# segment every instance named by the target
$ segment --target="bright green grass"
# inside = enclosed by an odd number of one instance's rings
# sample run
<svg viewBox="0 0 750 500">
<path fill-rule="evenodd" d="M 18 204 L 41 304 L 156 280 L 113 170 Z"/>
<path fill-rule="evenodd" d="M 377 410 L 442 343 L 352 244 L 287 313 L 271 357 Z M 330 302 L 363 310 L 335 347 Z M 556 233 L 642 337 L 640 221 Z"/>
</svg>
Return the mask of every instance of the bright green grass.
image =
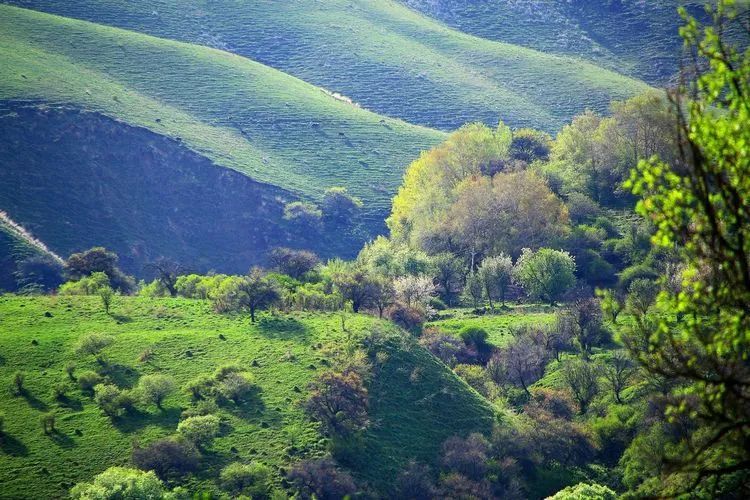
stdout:
<svg viewBox="0 0 750 500">
<path fill-rule="evenodd" d="M 686 5 L 692 14 L 704 19 L 703 1 L 687 0 L 666 0 L 646 2 L 639 0 L 620 0 L 616 2 L 571 2 L 567 0 L 551 0 L 543 2 L 528 0 L 510 2 L 493 0 L 401 0 L 402 2 L 455 28 L 487 39 L 516 44 L 551 53 L 576 56 L 656 84 L 663 83 L 676 74 L 679 68 L 682 40 L 677 34 L 682 21 L 676 9 L 680 5 Z"/>
<path fill-rule="evenodd" d="M 116 342 L 106 350 L 110 378 L 125 387 L 134 385 L 141 374 L 160 372 L 173 376 L 180 386 L 198 375 L 212 373 L 217 367 L 230 363 L 240 364 L 253 374 L 260 390 L 257 398 L 238 407 L 224 406 L 220 410 L 224 431 L 205 455 L 201 472 L 186 482 L 191 489 L 213 490 L 219 469 L 231 460 L 260 461 L 276 468 L 289 466 L 293 461 L 324 453 L 324 444 L 315 424 L 308 421 L 299 405 L 312 378 L 326 367 L 321 346 L 345 342 L 339 315 L 302 314 L 274 317 L 267 315 L 254 326 L 247 318 L 216 315 L 206 302 L 176 299 L 117 298 L 111 316 L 104 315 L 97 297 L 32 297 L 0 296 L 0 409 L 5 415 L 5 433 L 0 445 L 0 498 L 60 498 L 70 486 L 116 464 L 128 464 L 133 440 L 145 442 L 174 433 L 182 410 L 190 405 L 187 394 L 177 393 L 164 402 L 164 411 L 140 406 L 140 415 L 113 422 L 76 388 L 71 389 L 68 403 L 54 402 L 50 388 L 65 377 L 63 366 L 74 361 L 78 372 L 97 368 L 95 360 L 78 357 L 73 349 L 80 336 L 92 332 L 113 334 Z M 370 392 L 373 427 L 365 436 L 363 458 L 356 466 L 356 475 L 384 492 L 401 466 L 412 457 L 428 463 L 436 458 L 441 444 L 450 435 L 489 430 L 494 417 L 491 406 L 413 341 L 388 324 L 366 316 L 349 315 L 345 325 L 355 339 L 377 327 L 383 331 L 387 339 Z M 24 370 L 29 397 L 13 397 L 8 388 L 15 370 Z M 56 413 L 58 434 L 45 436 L 38 420 L 46 410 Z M 136 359 L 147 347 L 153 349 L 153 359 L 143 364 Z M 410 380 L 415 367 L 419 369 L 419 380 Z"/>
<path fill-rule="evenodd" d="M 427 323 L 424 327 L 435 327 L 447 333 L 457 336 L 464 327 L 477 327 L 485 329 L 489 335 L 488 339 L 490 343 L 496 346 L 503 346 L 512 338 L 511 329 L 518 326 L 533 325 L 548 325 L 553 323 L 555 317 L 554 312 L 551 308 L 544 306 L 512 306 L 507 309 L 500 310 L 495 314 L 478 315 L 471 313 L 471 309 L 451 309 L 441 312 L 439 319 Z"/>
<path fill-rule="evenodd" d="M 157 133 L 181 139 L 184 144 L 223 166 L 233 168 L 260 182 L 272 184 L 316 200 L 328 186 L 343 185 L 364 199 L 368 211 L 382 214 L 388 210 L 391 195 L 400 182 L 403 169 L 421 151 L 444 139 L 443 133 L 377 115 L 330 96 L 321 89 L 263 65 L 227 52 L 161 39 L 127 31 L 8 6 L 0 5 L 0 100 L 31 100 L 70 104 L 100 112 L 133 125 L 145 127 Z"/>
<path fill-rule="evenodd" d="M 494 124 L 500 118 L 513 126 L 532 126 L 553 131 L 586 108 L 604 111 L 612 99 L 626 98 L 647 89 L 646 84 L 576 58 L 550 55 L 516 45 L 497 42 L 464 34 L 391 0 L 331 0 L 271 1 L 204 0 L 187 3 L 176 0 L 145 0 L 125 1 L 81 0 L 62 2 L 51 0 L 6 1 L 32 8 L 182 41 L 219 47 L 267 64 L 307 81 L 344 94 L 370 109 L 411 122 L 450 130 L 466 122 L 480 120 Z M 61 42 L 62 49 L 69 53 L 70 49 Z"/>
</svg>

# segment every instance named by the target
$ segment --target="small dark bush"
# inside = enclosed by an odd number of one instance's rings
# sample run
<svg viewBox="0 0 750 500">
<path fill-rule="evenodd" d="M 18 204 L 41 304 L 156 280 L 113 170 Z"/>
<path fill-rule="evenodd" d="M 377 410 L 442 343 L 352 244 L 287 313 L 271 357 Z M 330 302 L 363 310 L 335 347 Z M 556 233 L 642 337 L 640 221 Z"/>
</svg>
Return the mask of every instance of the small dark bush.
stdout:
<svg viewBox="0 0 750 500">
<path fill-rule="evenodd" d="M 143 448 L 138 447 L 133 450 L 132 457 L 133 463 L 142 470 L 152 470 L 162 479 L 183 476 L 197 469 L 199 462 L 199 455 L 195 447 L 186 440 L 181 438 L 165 438 L 154 442 Z"/>
<path fill-rule="evenodd" d="M 337 467 L 334 461 L 330 459 L 321 459 L 317 460 L 308 460 L 297 463 L 288 474 L 289 481 L 298 489 L 300 499 L 308 500 L 314 498 L 321 500 L 338 500 L 353 495 L 357 492 L 357 487 L 351 475 Z"/>
</svg>

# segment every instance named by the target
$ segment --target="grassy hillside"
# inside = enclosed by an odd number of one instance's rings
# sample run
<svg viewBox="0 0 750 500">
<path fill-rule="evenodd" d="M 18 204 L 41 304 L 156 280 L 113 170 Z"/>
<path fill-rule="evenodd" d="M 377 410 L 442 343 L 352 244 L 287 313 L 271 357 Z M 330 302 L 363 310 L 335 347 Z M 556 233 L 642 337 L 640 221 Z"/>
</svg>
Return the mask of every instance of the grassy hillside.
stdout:
<svg viewBox="0 0 750 500">
<path fill-rule="evenodd" d="M 59 257 L 50 252 L 44 244 L 32 236 L 14 221 L 4 212 L 0 211 L 0 291 L 8 291 L 15 290 L 17 285 L 15 273 L 19 262 L 30 257 L 47 255 L 58 261 Z"/>
<path fill-rule="evenodd" d="M 499 118 L 514 126 L 532 126 L 552 131 L 586 108 L 604 110 L 612 99 L 623 98 L 645 90 L 645 84 L 580 60 L 546 54 L 514 45 L 485 40 L 451 29 L 392 0 L 374 2 L 367 0 L 305 0 L 296 2 L 215 0 L 186 3 L 175 0 L 123 1 L 80 0 L 65 2 L 43 0 L 14 0 L 6 2 L 108 25 L 117 26 L 162 37 L 218 47 L 262 62 L 312 83 L 346 95 L 370 109 L 411 122 L 444 129 L 452 129 L 466 122 L 480 120 L 495 124 Z M 80 46 L 72 49 L 65 43 L 46 43 L 46 49 L 61 50 L 75 61 L 89 57 Z M 55 42 L 69 38 L 60 33 Z M 131 54 L 131 49 L 123 48 L 123 55 Z"/>
<path fill-rule="evenodd" d="M 385 212 L 391 195 L 400 181 L 403 168 L 421 150 L 441 141 L 443 133 L 380 116 L 337 99 L 316 87 L 258 63 L 223 51 L 149 37 L 141 34 L 2 5 L 0 9 L 0 100 L 31 100 L 76 105 L 175 139 L 224 167 L 234 168 L 259 182 L 271 184 L 314 199 L 321 197 L 324 189 L 333 185 L 345 185 L 365 200 L 368 211 Z"/>
<path fill-rule="evenodd" d="M 507 310 L 494 314 L 476 315 L 468 309 L 460 308 L 447 310 L 440 313 L 437 319 L 429 322 L 424 326 L 437 328 L 441 331 L 451 335 L 458 336 L 461 330 L 468 327 L 476 327 L 484 329 L 488 334 L 488 342 L 498 347 L 504 346 L 512 337 L 512 329 L 529 325 L 549 325 L 553 323 L 555 318 L 554 309 L 546 306 L 538 305 L 530 305 L 526 306 L 512 306 Z"/>
<path fill-rule="evenodd" d="M 111 317 L 103 313 L 98 297 L 46 297 L 28 298 L 0 296 L 0 410 L 5 416 L 5 434 L 0 443 L 0 498 L 60 498 L 73 483 L 86 479 L 112 465 L 127 463 L 133 441 L 147 442 L 174 433 L 182 410 L 190 405 L 187 394 L 179 392 L 165 400 L 163 412 L 152 406 L 140 406 L 137 415 L 111 420 L 72 382 L 65 400 L 56 400 L 51 393 L 53 386 L 67 379 L 64 367 L 73 361 L 77 373 L 96 368 L 120 386 L 129 387 L 146 373 L 166 373 L 181 386 L 198 375 L 211 374 L 217 367 L 230 363 L 238 364 L 253 374 L 260 390 L 253 400 L 238 406 L 220 406 L 223 433 L 204 455 L 204 469 L 187 482 L 192 489 L 212 490 L 220 467 L 233 460 L 264 462 L 277 471 L 295 461 L 323 453 L 324 446 L 315 424 L 308 421 L 298 403 L 306 394 L 308 382 L 327 365 L 324 345 L 344 343 L 349 335 L 356 339 L 376 328 L 385 333 L 376 380 L 370 388 L 371 416 L 376 425 L 365 435 L 366 460 L 357 464 L 356 476 L 385 491 L 397 471 L 410 458 L 433 461 L 442 441 L 451 435 L 489 429 L 493 416 L 488 404 L 435 359 L 389 325 L 366 316 L 350 316 L 346 323 L 349 334 L 342 333 L 339 315 L 303 314 L 264 318 L 254 326 L 247 318 L 216 315 L 205 302 L 177 299 L 116 298 Z M 81 335 L 93 332 L 112 334 L 115 343 L 106 349 L 107 365 L 102 369 L 93 359 L 75 355 L 74 348 Z M 26 373 L 27 396 L 11 396 L 8 389 L 13 375 L 19 369 Z M 43 434 L 38 418 L 45 412 L 56 413 L 58 433 Z M 149 348 L 154 353 L 147 362 L 138 362 L 139 354 Z M 410 374 L 419 367 L 419 382 L 410 381 Z"/>
<path fill-rule="evenodd" d="M 663 83 L 678 72 L 682 41 L 678 36 L 678 28 L 682 23 L 677 11 L 678 5 L 685 5 L 693 15 L 701 16 L 704 12 L 700 1 L 668 0 L 646 2 L 635 0 L 623 0 L 604 2 L 575 2 L 555 0 L 541 2 L 533 0 L 403 0 L 404 3 L 453 27 L 487 39 L 516 44 L 547 52 L 581 57 L 617 71 L 657 84 Z"/>
</svg>

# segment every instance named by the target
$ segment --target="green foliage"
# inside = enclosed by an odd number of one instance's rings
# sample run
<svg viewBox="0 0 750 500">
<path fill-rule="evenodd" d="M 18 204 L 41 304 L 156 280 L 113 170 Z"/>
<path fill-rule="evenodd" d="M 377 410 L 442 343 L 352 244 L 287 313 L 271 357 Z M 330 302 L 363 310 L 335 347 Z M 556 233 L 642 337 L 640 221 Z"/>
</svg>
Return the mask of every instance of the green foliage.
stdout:
<svg viewBox="0 0 750 500">
<path fill-rule="evenodd" d="M 154 404 L 160 409 L 162 409 L 162 404 L 165 398 L 174 392 L 175 384 L 174 380 L 169 376 L 161 374 L 152 374 L 143 376 L 139 379 L 137 389 L 144 402 Z"/>
<path fill-rule="evenodd" d="M 188 417 L 180 422 L 177 427 L 177 432 L 191 442 L 200 446 L 205 446 L 210 444 L 219 433 L 220 429 L 220 421 L 218 417 L 213 415 L 198 416 Z"/>
<path fill-rule="evenodd" d="M 140 470 L 121 467 L 110 467 L 103 472 L 95 476 L 92 482 L 79 483 L 70 490 L 70 498 L 77 500 L 121 500 L 158 499 L 165 498 L 166 489 L 163 484 L 152 471 L 145 472 Z"/>
<path fill-rule="evenodd" d="M 527 294 L 533 298 L 544 300 L 553 305 L 574 283 L 576 266 L 574 259 L 567 252 L 554 250 L 547 248 L 542 248 L 535 252 L 525 248 L 514 267 L 514 277 L 524 288 Z"/>
<path fill-rule="evenodd" d="M 614 500 L 618 497 L 613 490 L 606 486 L 594 483 L 579 483 L 579 484 L 565 488 L 549 498 L 553 500 Z"/>
<path fill-rule="evenodd" d="M 468 326 L 459 331 L 459 337 L 463 340 L 465 344 L 470 345 L 476 346 L 478 348 L 485 346 L 487 344 L 488 334 L 484 329 L 478 327 L 472 326 Z"/>
<path fill-rule="evenodd" d="M 750 216 L 744 205 L 750 196 L 750 158 L 747 153 L 750 142 L 750 53 L 745 45 L 736 45 L 726 38 L 728 28 L 744 23 L 747 5 L 722 0 L 708 10 L 714 20 L 711 26 L 702 27 L 682 9 L 687 25 L 680 30 L 688 48 L 693 52 L 697 67 L 685 74 L 683 83 L 671 97 L 676 109 L 681 156 L 678 162 L 656 157 L 640 163 L 627 184 L 640 199 L 637 210 L 655 224 L 654 245 L 678 250 L 679 263 L 672 271 L 665 274 L 653 314 L 646 312 L 652 295 L 636 289 L 631 304 L 633 319 L 622 333 L 633 355 L 651 375 L 665 378 L 673 386 L 665 409 L 669 424 L 680 422 L 688 431 L 677 441 L 664 436 L 670 445 L 653 454 L 653 461 L 668 460 L 671 467 L 625 475 L 630 488 L 642 482 L 643 494 L 677 495 L 697 491 L 718 495 L 732 495 L 740 484 L 746 485 L 750 474 L 748 448 L 748 368 L 750 317 Z"/>
<path fill-rule="evenodd" d="M 60 295 L 96 295 L 102 290 L 110 287 L 110 281 L 108 276 L 103 272 L 93 272 L 93 273 L 78 280 L 74 281 L 69 281 L 61 285 L 59 291 Z"/>
<path fill-rule="evenodd" d="M 104 359 L 103 350 L 113 344 L 115 340 L 113 336 L 105 334 L 95 333 L 90 333 L 79 339 L 76 348 L 76 353 L 80 355 L 87 355 L 94 356 L 98 362 L 103 363 Z"/>
<path fill-rule="evenodd" d="M 246 495 L 252 498 L 263 499 L 269 498 L 272 472 L 270 468 L 264 464 L 256 462 L 249 464 L 243 464 L 238 462 L 234 462 L 226 466 L 220 473 L 220 478 L 223 488 L 235 495 Z"/>
<path fill-rule="evenodd" d="M 215 291 L 211 296 L 215 309 L 220 312 L 249 312 L 253 323 L 256 319 L 256 311 L 272 306 L 281 298 L 276 282 L 269 278 L 261 269 L 256 267 L 252 269 L 247 276 L 234 276 L 223 279 Z"/>
<path fill-rule="evenodd" d="M 491 309 L 494 309 L 493 301 L 499 301 L 504 305 L 507 291 L 512 282 L 513 268 L 512 258 L 505 254 L 501 254 L 497 256 L 485 258 L 477 271 L 484 288 L 485 294 L 489 301 Z"/>
</svg>

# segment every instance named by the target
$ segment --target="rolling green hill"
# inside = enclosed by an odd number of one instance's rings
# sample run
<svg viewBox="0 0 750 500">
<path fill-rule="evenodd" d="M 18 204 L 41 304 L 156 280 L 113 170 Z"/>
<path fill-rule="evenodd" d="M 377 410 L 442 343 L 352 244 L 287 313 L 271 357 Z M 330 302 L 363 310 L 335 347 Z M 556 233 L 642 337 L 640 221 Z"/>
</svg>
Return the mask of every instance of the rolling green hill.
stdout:
<svg viewBox="0 0 750 500">
<path fill-rule="evenodd" d="M 550 53 L 576 56 L 654 84 L 663 84 L 678 72 L 682 43 L 678 35 L 678 27 L 683 23 L 676 10 L 679 5 L 685 5 L 693 16 L 704 18 L 703 2 L 688 0 L 663 0 L 655 1 L 623 0 L 576 2 L 561 0 L 423 0 L 402 0 L 406 5 L 458 29 L 487 39 L 516 44 Z"/>
<path fill-rule="evenodd" d="M 319 199 L 326 187 L 343 184 L 365 199 L 371 209 L 384 208 L 400 179 L 402 168 L 421 150 L 444 138 L 439 132 L 379 116 L 335 98 L 316 87 L 255 62 L 223 51 L 165 40 L 132 32 L 0 5 L 0 100 L 29 100 L 68 104 L 102 114 L 176 139 L 222 166 L 233 168 L 256 180 Z"/>
<path fill-rule="evenodd" d="M 604 111 L 611 100 L 631 96 L 646 89 L 645 84 L 575 58 L 550 55 L 514 45 L 486 40 L 451 29 L 394 1 L 344 0 L 304 0 L 296 2 L 215 0 L 186 3 L 175 0 L 121 1 L 82 0 L 63 2 L 48 0 L 14 0 L 9 3 L 191 43 L 215 46 L 264 63 L 312 83 L 343 94 L 369 109 L 413 123 L 451 130 L 466 122 L 480 120 L 493 124 L 502 119 L 513 126 L 532 126 L 552 131 L 586 108 Z M 82 49 L 72 50 L 61 43 L 64 53 L 75 61 L 81 60 Z"/>
<path fill-rule="evenodd" d="M 316 425 L 307 419 L 298 403 L 305 397 L 309 380 L 326 368 L 326 344 L 342 344 L 350 338 L 358 339 L 376 329 L 382 330 L 376 374 L 370 390 L 372 428 L 364 436 L 364 459 L 355 464 L 355 476 L 383 493 L 388 490 L 397 471 L 410 459 L 433 462 L 443 441 L 452 435 L 490 429 L 494 416 L 489 404 L 428 353 L 389 324 L 364 316 L 351 315 L 346 324 L 349 334 L 342 333 L 339 315 L 302 314 L 274 317 L 266 316 L 254 326 L 244 317 L 221 316 L 212 312 L 208 302 L 176 299 L 117 298 L 110 316 L 103 313 L 97 297 L 24 297 L 2 296 L 0 300 L 0 410 L 5 416 L 0 465 L 0 498 L 58 498 L 75 482 L 85 480 L 112 465 L 127 464 L 134 440 L 145 443 L 174 433 L 182 410 L 190 405 L 188 394 L 179 391 L 165 401 L 163 412 L 152 406 L 139 406 L 136 415 L 111 420 L 69 379 L 66 398 L 55 399 L 51 388 L 68 379 L 63 367 L 75 362 L 75 375 L 94 368 L 122 387 L 130 387 L 145 373 L 164 373 L 174 378 L 179 387 L 199 375 L 212 374 L 220 365 L 237 364 L 252 373 L 259 388 L 256 398 L 239 405 L 221 405 L 218 412 L 223 422 L 221 435 L 204 454 L 202 472 L 189 478 L 188 485 L 193 490 L 215 491 L 219 469 L 231 461 L 259 461 L 273 467 L 277 485 L 281 483 L 281 470 L 297 460 L 322 454 L 325 447 Z M 81 336 L 93 332 L 113 335 L 114 343 L 105 350 L 107 361 L 104 367 L 75 353 L 75 346 Z M 26 376 L 26 396 L 13 396 L 7 391 L 14 373 L 21 368 Z M 46 412 L 55 412 L 57 433 L 44 434 L 38 419 Z M 144 362 L 138 360 L 140 354 L 149 348 L 153 354 Z M 419 373 L 418 381 L 411 376 L 416 369 Z"/>
</svg>

